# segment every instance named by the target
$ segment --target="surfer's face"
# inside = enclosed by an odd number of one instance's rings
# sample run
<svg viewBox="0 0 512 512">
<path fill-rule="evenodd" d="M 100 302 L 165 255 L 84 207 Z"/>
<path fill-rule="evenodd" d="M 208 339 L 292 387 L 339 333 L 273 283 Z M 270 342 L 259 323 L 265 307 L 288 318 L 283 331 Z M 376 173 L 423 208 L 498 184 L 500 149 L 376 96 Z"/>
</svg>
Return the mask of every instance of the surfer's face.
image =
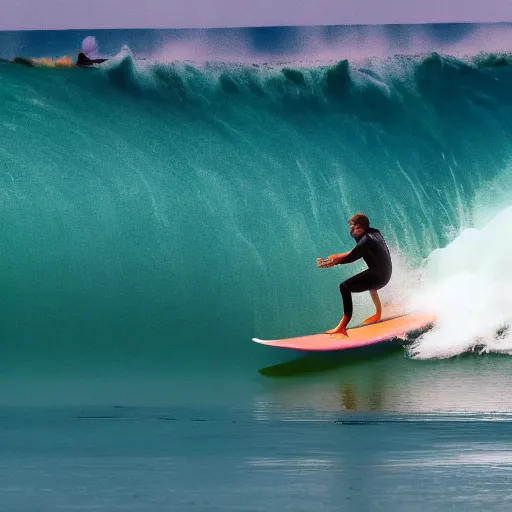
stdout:
<svg viewBox="0 0 512 512">
<path fill-rule="evenodd" d="M 364 228 L 361 226 L 352 222 L 349 222 L 349 228 L 350 234 L 353 238 L 357 238 L 361 237 L 364 233 Z"/>
</svg>

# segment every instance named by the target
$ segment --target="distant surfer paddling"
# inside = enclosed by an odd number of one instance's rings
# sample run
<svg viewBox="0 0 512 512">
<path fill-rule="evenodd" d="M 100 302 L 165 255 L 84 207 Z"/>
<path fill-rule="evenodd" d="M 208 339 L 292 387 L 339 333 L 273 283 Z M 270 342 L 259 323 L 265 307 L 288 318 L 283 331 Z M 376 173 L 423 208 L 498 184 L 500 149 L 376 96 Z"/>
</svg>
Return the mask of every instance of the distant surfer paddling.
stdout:
<svg viewBox="0 0 512 512">
<path fill-rule="evenodd" d="M 347 326 L 352 317 L 353 311 L 352 293 L 357 293 L 369 291 L 377 313 L 363 321 L 365 324 L 380 321 L 382 312 L 382 307 L 377 291 L 387 285 L 392 275 L 392 264 L 389 249 L 380 231 L 371 227 L 368 217 L 358 212 L 350 218 L 348 222 L 350 234 L 357 242 L 356 246 L 350 251 L 342 254 L 334 254 L 325 259 L 317 258 L 317 268 L 328 268 L 335 265 L 351 263 L 363 258 L 369 268 L 339 284 L 343 302 L 344 314 L 339 324 L 335 328 L 324 332 L 337 337 L 348 337 Z"/>
<path fill-rule="evenodd" d="M 90 67 L 94 65 L 95 64 L 100 64 L 106 61 L 108 59 L 101 58 L 103 59 L 91 59 L 86 56 L 84 52 L 80 52 L 77 59 L 76 64 L 76 66 L 81 67 Z"/>
</svg>

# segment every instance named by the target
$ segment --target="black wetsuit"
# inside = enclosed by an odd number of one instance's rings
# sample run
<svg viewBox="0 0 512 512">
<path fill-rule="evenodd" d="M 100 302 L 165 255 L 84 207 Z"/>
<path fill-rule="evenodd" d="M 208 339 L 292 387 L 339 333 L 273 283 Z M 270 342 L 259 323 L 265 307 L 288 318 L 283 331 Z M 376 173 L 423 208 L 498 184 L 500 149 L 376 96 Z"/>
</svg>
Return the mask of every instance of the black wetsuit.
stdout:
<svg viewBox="0 0 512 512">
<path fill-rule="evenodd" d="M 389 282 L 392 272 L 392 263 L 388 247 L 380 231 L 374 228 L 369 228 L 361 238 L 357 240 L 357 244 L 347 257 L 343 260 L 342 264 L 354 262 L 362 257 L 369 268 L 360 273 L 353 276 L 340 284 L 340 291 L 343 299 L 344 309 L 344 314 L 351 318 L 353 311 L 353 306 L 351 293 L 357 293 L 372 290 L 377 290 L 382 288 Z"/>
</svg>

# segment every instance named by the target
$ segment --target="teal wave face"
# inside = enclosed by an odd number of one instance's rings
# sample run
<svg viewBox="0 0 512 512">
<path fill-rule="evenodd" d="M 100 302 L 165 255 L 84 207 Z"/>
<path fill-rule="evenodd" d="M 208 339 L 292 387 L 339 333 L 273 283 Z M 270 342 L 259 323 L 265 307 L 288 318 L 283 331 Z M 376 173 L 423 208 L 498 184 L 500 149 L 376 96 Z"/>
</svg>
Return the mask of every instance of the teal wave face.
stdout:
<svg viewBox="0 0 512 512">
<path fill-rule="evenodd" d="M 2 147 L 0 158 L 2 197 L 0 239 L 2 248 L 1 287 L 4 340 L 11 350 L 72 350 L 136 353 L 159 351 L 192 356 L 198 350 L 237 358 L 252 337 L 292 336 L 322 329 L 336 321 L 341 307 L 337 283 L 357 268 L 343 268 L 330 273 L 316 269 L 315 258 L 352 247 L 345 220 L 356 211 L 365 211 L 394 248 L 413 266 L 450 239 L 450 230 L 471 223 L 471 200 L 482 184 L 500 176 L 510 156 L 510 74 L 508 66 L 485 60 L 470 64 L 434 55 L 374 61 L 364 68 L 345 62 L 317 67 L 210 64 L 141 65 L 123 54 L 102 69 L 45 70 L 1 63 Z"/>
</svg>

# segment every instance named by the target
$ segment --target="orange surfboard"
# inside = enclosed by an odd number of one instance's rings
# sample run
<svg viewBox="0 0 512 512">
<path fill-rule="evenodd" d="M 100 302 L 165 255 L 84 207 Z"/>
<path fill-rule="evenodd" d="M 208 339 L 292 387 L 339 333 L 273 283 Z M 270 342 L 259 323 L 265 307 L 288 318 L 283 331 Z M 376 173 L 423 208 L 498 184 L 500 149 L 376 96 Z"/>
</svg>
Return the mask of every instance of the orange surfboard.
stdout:
<svg viewBox="0 0 512 512">
<path fill-rule="evenodd" d="M 435 316 L 429 315 L 410 314 L 398 316 L 382 320 L 371 324 L 355 326 L 347 329 L 348 338 L 341 338 L 327 334 L 316 334 L 292 338 L 271 340 L 263 340 L 254 337 L 253 342 L 269 346 L 304 351 L 338 351 L 359 348 L 384 342 L 399 338 L 406 339 L 408 335 L 429 328 L 435 321 Z"/>
</svg>

